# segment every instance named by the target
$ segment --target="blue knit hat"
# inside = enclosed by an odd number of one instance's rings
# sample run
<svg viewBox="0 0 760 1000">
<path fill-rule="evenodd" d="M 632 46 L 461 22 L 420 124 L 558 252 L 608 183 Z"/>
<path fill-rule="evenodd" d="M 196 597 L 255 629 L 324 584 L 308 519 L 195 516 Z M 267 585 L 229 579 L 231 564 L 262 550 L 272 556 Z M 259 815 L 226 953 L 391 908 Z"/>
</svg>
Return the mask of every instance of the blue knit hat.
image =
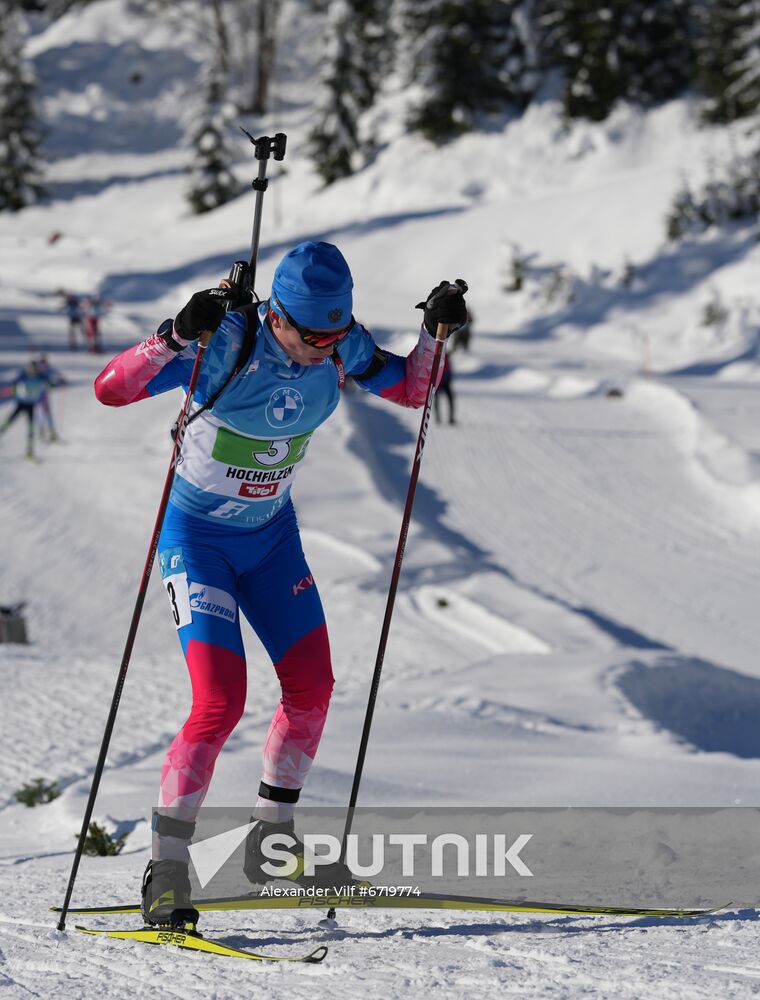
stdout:
<svg viewBox="0 0 760 1000">
<path fill-rule="evenodd" d="M 344 327 L 349 321 L 352 313 L 352 294 L 353 282 L 349 267 L 342 254 L 334 245 L 324 242 L 306 241 L 293 248 L 280 262 L 275 272 L 272 285 L 273 295 L 269 305 L 276 312 L 281 313 L 274 296 L 298 324 L 313 329 L 328 329 Z"/>
</svg>

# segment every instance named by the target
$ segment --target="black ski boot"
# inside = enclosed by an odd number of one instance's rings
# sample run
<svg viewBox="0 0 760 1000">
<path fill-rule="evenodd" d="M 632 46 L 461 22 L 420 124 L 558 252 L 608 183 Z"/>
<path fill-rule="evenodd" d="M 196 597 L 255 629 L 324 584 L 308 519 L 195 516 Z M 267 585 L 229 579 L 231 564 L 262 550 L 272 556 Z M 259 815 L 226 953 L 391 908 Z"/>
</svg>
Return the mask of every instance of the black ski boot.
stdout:
<svg viewBox="0 0 760 1000">
<path fill-rule="evenodd" d="M 294 830 L 294 822 L 291 818 L 288 822 L 275 823 L 259 820 L 247 836 L 245 848 L 244 873 L 252 884 L 264 884 L 279 878 L 286 879 L 305 887 L 315 887 L 338 890 L 342 887 L 348 887 L 357 882 L 349 868 L 342 862 L 315 865 L 314 875 L 305 875 L 304 870 L 306 863 L 304 844 L 296 837 Z M 291 874 L 285 875 L 269 874 L 261 868 L 267 862 L 272 867 L 285 866 L 285 862 L 275 861 L 264 854 L 261 846 L 263 839 L 272 834 L 289 836 L 296 842 L 292 847 L 281 844 L 275 845 L 278 851 L 289 851 L 296 860 L 296 868 Z"/>
<path fill-rule="evenodd" d="M 141 912 L 146 924 L 182 927 L 189 923 L 195 925 L 199 918 L 199 912 L 191 905 L 191 889 L 187 863 L 170 860 L 152 860 L 148 864 L 143 877 Z"/>
</svg>

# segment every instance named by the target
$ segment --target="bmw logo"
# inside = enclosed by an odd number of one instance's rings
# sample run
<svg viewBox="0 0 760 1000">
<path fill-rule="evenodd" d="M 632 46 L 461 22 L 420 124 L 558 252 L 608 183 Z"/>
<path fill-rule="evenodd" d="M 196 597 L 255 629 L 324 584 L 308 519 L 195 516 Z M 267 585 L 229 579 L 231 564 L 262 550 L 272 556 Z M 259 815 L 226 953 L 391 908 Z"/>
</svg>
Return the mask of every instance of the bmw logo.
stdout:
<svg viewBox="0 0 760 1000">
<path fill-rule="evenodd" d="M 304 409 L 304 403 L 301 394 L 295 389 L 288 387 L 282 387 L 277 389 L 272 393 L 265 409 L 265 416 L 268 424 L 272 427 L 278 429 L 289 427 L 297 423 Z"/>
</svg>

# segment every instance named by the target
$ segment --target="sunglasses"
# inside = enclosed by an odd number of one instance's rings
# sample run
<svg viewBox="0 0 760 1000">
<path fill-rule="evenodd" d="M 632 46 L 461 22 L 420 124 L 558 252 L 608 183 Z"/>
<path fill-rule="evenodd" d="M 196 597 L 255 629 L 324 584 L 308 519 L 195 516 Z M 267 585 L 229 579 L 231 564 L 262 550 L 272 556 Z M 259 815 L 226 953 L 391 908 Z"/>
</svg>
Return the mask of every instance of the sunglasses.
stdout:
<svg viewBox="0 0 760 1000">
<path fill-rule="evenodd" d="M 300 325 L 291 317 L 280 301 L 276 294 L 272 291 L 272 297 L 278 309 L 290 326 L 296 330 L 302 342 L 311 347 L 322 348 L 335 344 L 344 338 L 350 331 L 355 324 L 355 320 L 352 314 L 348 324 L 334 331 L 326 332 L 319 332 Z"/>
</svg>

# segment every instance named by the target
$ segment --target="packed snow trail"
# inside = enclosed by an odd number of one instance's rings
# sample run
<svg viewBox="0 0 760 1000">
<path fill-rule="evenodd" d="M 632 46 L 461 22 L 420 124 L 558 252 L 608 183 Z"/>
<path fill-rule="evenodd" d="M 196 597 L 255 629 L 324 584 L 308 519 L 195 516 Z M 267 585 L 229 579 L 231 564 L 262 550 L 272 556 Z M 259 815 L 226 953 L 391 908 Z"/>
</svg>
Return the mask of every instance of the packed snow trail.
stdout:
<svg viewBox="0 0 760 1000">
<path fill-rule="evenodd" d="M 304 151 L 317 55 L 310 13 L 286 0 L 278 114 L 251 127 L 289 133 L 289 172 L 273 180 L 264 224 L 259 291 L 266 293 L 274 262 L 299 239 L 317 236 L 338 242 L 356 277 L 357 316 L 391 349 L 404 354 L 419 318 L 412 306 L 438 279 L 466 274 L 476 318 L 471 352 L 455 361 L 459 427 L 431 426 L 361 793 L 363 804 L 758 806 L 760 760 L 752 713 L 760 703 L 757 541 L 757 241 L 747 229 L 663 247 L 663 215 L 686 170 L 699 177 L 742 135 L 697 128 L 689 100 L 641 113 L 621 106 L 608 122 L 564 126 L 554 101 L 440 149 L 392 130 L 397 110 L 389 107 L 387 144 L 368 168 L 322 191 Z M 341 914 L 341 933 L 325 939 L 312 914 L 203 915 L 208 933 L 239 947 L 285 952 L 330 944 L 323 966 L 230 968 L 225 960 L 57 933 L 47 906 L 61 902 L 169 454 L 169 433 L 180 399 L 161 398 L 115 413 L 98 406 L 90 385 L 105 358 L 69 352 L 58 288 L 102 292 L 114 302 L 103 322 L 107 353 L 135 343 L 247 252 L 250 195 L 198 218 L 187 213 L 179 120 L 197 80 L 189 18 L 171 27 L 119 0 L 96 0 L 31 37 L 50 131 L 52 201 L 0 219 L 3 308 L 0 330 L 0 376 L 7 379 L 43 345 L 72 384 L 52 397 L 63 441 L 40 449 L 41 464 L 29 466 L 14 428 L 0 442 L 3 526 L 0 604 L 28 599 L 29 647 L 0 646 L 0 983 L 8 997 L 238 996 L 254 991 L 277 997 L 382 995 L 624 997 L 648 1000 L 755 995 L 759 980 L 757 910 L 728 912 L 695 922 L 379 912 Z M 295 493 L 306 550 L 326 607 L 336 668 L 336 694 L 304 802 L 341 805 L 347 801 L 411 459 L 417 419 L 355 396 L 315 438 Z M 164 595 L 152 581 L 95 814 L 110 831 L 130 833 L 122 856 L 84 859 L 74 895 L 78 904 L 134 899 L 149 851 L 148 818 L 166 745 L 188 712 L 189 686 Z M 208 804 L 251 802 L 267 723 L 279 694 L 271 667 L 253 636 L 246 634 L 250 684 L 246 713 L 220 760 Z M 19 785 L 40 776 L 60 782 L 62 796 L 29 810 L 13 800 Z M 503 292 L 512 247 L 535 262 L 525 294 Z M 559 265 L 572 271 L 575 302 L 546 303 L 543 283 Z M 724 327 L 704 324 L 705 307 L 719 298 L 730 312 Z M 247 186 L 252 171 L 248 143 L 235 169 Z M 128 81 L 137 62 L 145 71 L 142 91 Z M 620 285 L 626 259 L 636 272 L 629 290 Z"/>
</svg>

